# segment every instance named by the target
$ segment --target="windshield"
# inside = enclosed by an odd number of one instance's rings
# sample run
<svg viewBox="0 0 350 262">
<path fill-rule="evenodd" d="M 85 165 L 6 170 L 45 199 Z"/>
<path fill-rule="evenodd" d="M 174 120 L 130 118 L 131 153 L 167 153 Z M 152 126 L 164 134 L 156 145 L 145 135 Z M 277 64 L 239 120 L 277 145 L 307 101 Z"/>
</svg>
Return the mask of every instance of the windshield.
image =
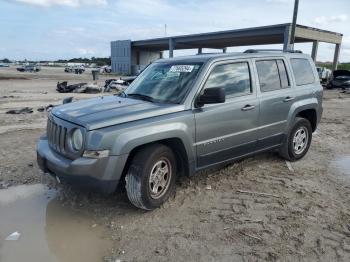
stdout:
<svg viewBox="0 0 350 262">
<path fill-rule="evenodd" d="M 155 63 L 148 66 L 142 74 L 138 77 L 136 79 L 124 93 L 131 98 L 146 100 L 153 102 L 176 103 L 180 103 L 185 97 L 192 86 L 203 63 L 180 64 L 172 63 Z"/>
</svg>

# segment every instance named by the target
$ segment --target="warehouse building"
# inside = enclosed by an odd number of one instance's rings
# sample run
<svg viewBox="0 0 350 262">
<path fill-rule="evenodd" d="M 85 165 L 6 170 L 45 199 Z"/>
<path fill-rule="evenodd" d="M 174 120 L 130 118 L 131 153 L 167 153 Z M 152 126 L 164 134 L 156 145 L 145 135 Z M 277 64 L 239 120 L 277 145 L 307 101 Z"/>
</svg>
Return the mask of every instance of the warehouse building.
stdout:
<svg viewBox="0 0 350 262">
<path fill-rule="evenodd" d="M 202 53 L 203 48 L 221 49 L 225 53 L 228 47 L 277 44 L 283 44 L 283 50 L 291 50 L 293 43 L 302 43 L 312 42 L 312 58 L 316 61 L 318 46 L 320 42 L 335 44 L 335 48 L 333 62 L 333 69 L 336 69 L 339 58 L 339 53 L 342 40 L 342 34 L 300 25 L 296 25 L 295 36 L 295 42 L 291 41 L 291 24 L 287 23 L 268 26 L 231 30 L 206 33 L 176 36 L 133 41 L 129 40 L 119 40 L 111 42 L 111 55 L 112 71 L 116 73 L 125 74 L 135 74 L 154 61 L 162 57 L 164 51 L 169 51 L 169 57 L 173 57 L 174 50 L 179 49 L 198 49 L 198 53 Z"/>
</svg>

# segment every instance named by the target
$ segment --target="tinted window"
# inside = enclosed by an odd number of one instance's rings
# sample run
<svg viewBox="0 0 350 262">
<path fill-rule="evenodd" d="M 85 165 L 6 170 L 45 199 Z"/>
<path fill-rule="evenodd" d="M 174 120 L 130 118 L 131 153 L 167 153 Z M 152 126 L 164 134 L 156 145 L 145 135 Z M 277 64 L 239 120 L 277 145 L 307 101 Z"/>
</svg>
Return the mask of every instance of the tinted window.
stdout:
<svg viewBox="0 0 350 262">
<path fill-rule="evenodd" d="M 277 63 L 279 71 L 280 79 L 281 83 L 281 87 L 284 88 L 289 87 L 289 80 L 285 65 L 283 60 L 277 60 Z"/>
<path fill-rule="evenodd" d="M 260 88 L 262 92 L 277 90 L 281 88 L 279 73 L 278 68 L 276 61 L 277 60 L 267 60 L 263 61 L 257 61 L 256 64 L 260 84 Z"/>
<path fill-rule="evenodd" d="M 304 85 L 313 83 L 315 80 L 313 71 L 309 61 L 307 59 L 293 58 L 292 60 L 291 58 L 291 63 L 295 79 L 298 86 L 300 85 Z"/>
<path fill-rule="evenodd" d="M 216 66 L 210 74 L 205 84 L 204 89 L 209 88 L 216 87 L 220 87 L 224 88 L 227 96 L 237 96 L 252 93 L 251 87 L 250 74 L 249 67 L 247 62 L 242 62 L 240 63 L 236 63 L 221 65 Z"/>
</svg>

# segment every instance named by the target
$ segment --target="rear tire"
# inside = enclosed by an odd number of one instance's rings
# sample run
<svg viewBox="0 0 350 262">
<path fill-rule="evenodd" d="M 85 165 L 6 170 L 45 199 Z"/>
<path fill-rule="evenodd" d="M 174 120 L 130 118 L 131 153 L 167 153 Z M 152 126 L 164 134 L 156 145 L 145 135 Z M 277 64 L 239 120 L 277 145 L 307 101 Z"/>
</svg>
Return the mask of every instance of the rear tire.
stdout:
<svg viewBox="0 0 350 262">
<path fill-rule="evenodd" d="M 293 125 L 280 150 L 280 155 L 284 158 L 290 161 L 295 161 L 300 159 L 304 157 L 308 151 L 311 143 L 312 137 L 312 128 L 310 122 L 304 118 L 296 117 Z"/>
<path fill-rule="evenodd" d="M 176 172 L 176 158 L 172 150 L 168 147 L 161 144 L 153 144 L 143 148 L 135 154 L 134 158 L 133 158 L 125 178 L 127 195 L 132 204 L 139 208 L 147 210 L 152 210 L 161 206 L 169 197 L 173 192 L 175 188 Z"/>
</svg>

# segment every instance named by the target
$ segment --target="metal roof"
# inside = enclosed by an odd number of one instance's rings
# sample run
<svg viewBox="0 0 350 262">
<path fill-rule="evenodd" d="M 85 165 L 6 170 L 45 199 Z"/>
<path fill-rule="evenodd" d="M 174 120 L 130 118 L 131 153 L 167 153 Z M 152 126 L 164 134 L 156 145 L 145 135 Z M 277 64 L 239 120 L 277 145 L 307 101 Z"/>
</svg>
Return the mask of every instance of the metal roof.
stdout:
<svg viewBox="0 0 350 262">
<path fill-rule="evenodd" d="M 261 51 L 263 52 L 253 53 L 235 52 L 221 53 L 217 53 L 203 54 L 183 56 L 179 56 L 172 58 L 165 58 L 157 60 L 156 62 L 172 62 L 170 63 L 184 62 L 188 63 L 193 62 L 193 63 L 198 62 L 206 62 L 210 60 L 230 59 L 251 58 L 276 57 L 304 57 L 308 56 L 309 58 L 309 55 L 301 53 L 279 52 L 267 52 Z"/>
<path fill-rule="evenodd" d="M 131 44 L 133 48 L 158 51 L 169 49 L 169 41 L 172 40 L 175 44 L 177 49 L 211 48 L 216 48 L 218 49 L 227 47 L 272 44 L 279 44 L 284 42 L 286 31 L 290 28 L 291 24 L 286 22 L 285 24 L 281 24 L 266 26 L 232 30 L 186 35 L 175 36 L 142 40 L 132 41 Z M 341 43 L 342 38 L 342 34 L 301 25 L 297 25 L 296 29 L 295 38 L 295 43 L 317 41 L 337 44 Z"/>
</svg>

